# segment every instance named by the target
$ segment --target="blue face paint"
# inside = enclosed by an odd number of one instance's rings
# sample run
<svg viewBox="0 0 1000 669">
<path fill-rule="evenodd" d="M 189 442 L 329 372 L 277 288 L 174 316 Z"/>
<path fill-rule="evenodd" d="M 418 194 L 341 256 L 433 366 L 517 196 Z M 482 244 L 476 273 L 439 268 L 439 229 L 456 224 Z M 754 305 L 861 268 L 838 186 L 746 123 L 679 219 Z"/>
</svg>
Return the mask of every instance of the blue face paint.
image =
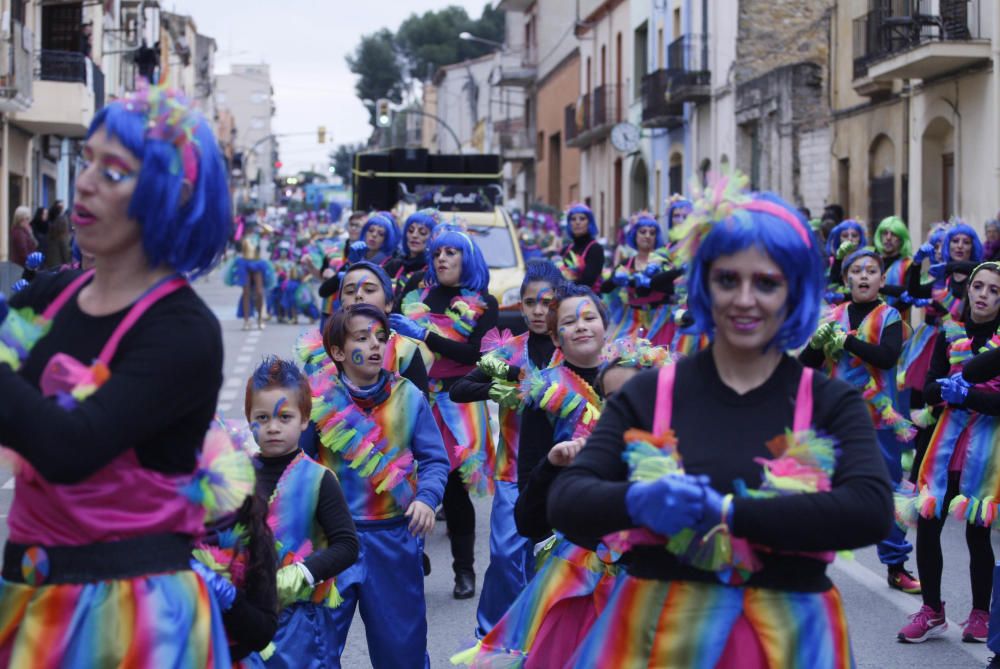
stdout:
<svg viewBox="0 0 1000 669">
<path fill-rule="evenodd" d="M 283 405 L 287 402 L 287 398 L 283 396 L 276 402 L 273 410 L 272 417 L 277 418 Z"/>
<path fill-rule="evenodd" d="M 252 435 L 253 435 L 255 441 L 259 441 L 259 436 L 260 424 L 255 421 L 250 423 L 249 427 Z"/>
<path fill-rule="evenodd" d="M 364 364 L 364 355 L 360 349 L 355 349 L 351 355 L 351 360 L 353 364 L 360 366 Z"/>
</svg>

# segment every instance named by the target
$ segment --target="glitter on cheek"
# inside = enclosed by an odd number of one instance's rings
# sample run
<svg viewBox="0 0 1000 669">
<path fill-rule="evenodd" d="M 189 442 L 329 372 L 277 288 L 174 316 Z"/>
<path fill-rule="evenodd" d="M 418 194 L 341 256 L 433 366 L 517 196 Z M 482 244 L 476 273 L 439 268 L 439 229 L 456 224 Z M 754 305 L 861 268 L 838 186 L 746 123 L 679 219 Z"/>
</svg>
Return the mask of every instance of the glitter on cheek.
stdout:
<svg viewBox="0 0 1000 669">
<path fill-rule="evenodd" d="M 360 349 L 356 349 L 352 352 L 351 357 L 352 363 L 356 365 L 360 365 L 364 364 L 364 355 Z"/>
<path fill-rule="evenodd" d="M 287 402 L 287 398 L 283 395 L 275 404 L 273 411 L 272 417 L 277 418 L 283 405 Z"/>
</svg>

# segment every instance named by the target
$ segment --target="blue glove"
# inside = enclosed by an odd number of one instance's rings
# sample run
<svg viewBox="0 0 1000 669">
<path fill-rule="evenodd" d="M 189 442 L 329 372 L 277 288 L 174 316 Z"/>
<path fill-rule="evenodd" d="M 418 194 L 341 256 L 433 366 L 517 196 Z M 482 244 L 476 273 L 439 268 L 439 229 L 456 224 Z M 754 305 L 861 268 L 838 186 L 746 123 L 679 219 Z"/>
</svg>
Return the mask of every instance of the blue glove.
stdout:
<svg viewBox="0 0 1000 669">
<path fill-rule="evenodd" d="M 348 262 L 351 263 L 357 262 L 363 260 L 368 251 L 368 248 L 365 242 L 361 241 L 357 241 L 350 244 L 348 251 Z"/>
<path fill-rule="evenodd" d="M 827 291 L 824 295 L 825 301 L 830 304 L 838 304 L 844 301 L 845 297 L 843 293 L 838 292 L 834 291 Z"/>
<path fill-rule="evenodd" d="M 702 504 L 702 517 L 693 529 L 700 534 L 705 534 L 725 520 L 727 525 L 731 525 L 732 505 L 726 509 L 726 518 L 722 519 L 724 496 L 711 487 L 710 480 L 707 476 L 697 476 L 696 478 L 704 496 Z"/>
<path fill-rule="evenodd" d="M 14 294 L 21 291 L 29 285 L 28 281 L 24 279 L 20 279 L 12 285 L 11 289 L 11 293 Z"/>
<path fill-rule="evenodd" d="M 42 265 L 44 263 L 45 257 L 41 252 L 35 251 L 28 255 L 25 262 L 25 269 L 34 271 L 39 269 Z"/>
<path fill-rule="evenodd" d="M 389 315 L 390 325 L 392 329 L 402 335 L 422 341 L 427 337 L 427 329 L 421 326 L 409 318 L 401 314 L 394 314 Z"/>
<path fill-rule="evenodd" d="M 228 611 L 232 606 L 237 593 L 235 586 L 219 574 L 215 572 L 207 566 L 197 560 L 192 558 L 190 561 L 191 569 L 200 575 L 214 596 L 222 611 Z"/>
<path fill-rule="evenodd" d="M 928 271 L 930 275 L 940 279 L 944 277 L 946 273 L 946 269 L 947 263 L 937 263 L 930 266 Z"/>
<path fill-rule="evenodd" d="M 963 405 L 967 397 L 970 386 L 962 377 L 961 373 L 956 373 L 950 377 L 937 379 L 941 386 L 941 395 L 943 400 L 950 404 L 959 405 Z"/>
<path fill-rule="evenodd" d="M 927 258 L 933 258 L 934 252 L 934 246 L 928 242 L 920 246 L 914 256 L 914 262 L 918 263 Z"/>
<path fill-rule="evenodd" d="M 628 272 L 621 270 L 617 270 L 613 275 L 612 280 L 614 284 L 620 287 L 628 286 L 631 278 Z"/>
<path fill-rule="evenodd" d="M 645 527 L 661 535 L 671 536 L 683 529 L 693 527 L 701 520 L 704 514 L 703 504 L 705 497 L 702 487 L 692 478 L 679 475 L 667 475 L 653 481 L 632 483 L 627 490 L 625 500 L 627 510 L 632 521 L 638 526 Z"/>
<path fill-rule="evenodd" d="M 646 275 L 650 277 L 662 271 L 661 265 L 656 263 L 651 263 L 647 265 L 644 271 Z"/>
<path fill-rule="evenodd" d="M 637 288 L 648 288 L 650 284 L 650 276 L 646 274 L 638 274 L 634 276 L 634 286 Z"/>
</svg>

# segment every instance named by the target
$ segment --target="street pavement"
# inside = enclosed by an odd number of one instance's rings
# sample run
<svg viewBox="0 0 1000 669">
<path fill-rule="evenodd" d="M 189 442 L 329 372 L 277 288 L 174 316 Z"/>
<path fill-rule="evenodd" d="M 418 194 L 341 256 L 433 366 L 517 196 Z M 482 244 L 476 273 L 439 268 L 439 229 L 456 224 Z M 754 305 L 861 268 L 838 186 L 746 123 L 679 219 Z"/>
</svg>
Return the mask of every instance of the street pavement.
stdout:
<svg viewBox="0 0 1000 669">
<path fill-rule="evenodd" d="M 829 573 L 843 595 L 857 667 L 875 669 L 963 669 L 985 666 L 991 654 L 983 644 L 962 644 L 958 624 L 965 619 L 971 607 L 968 579 L 968 557 L 961 523 L 948 521 L 942 537 L 945 561 L 943 591 L 950 626 L 946 636 L 916 645 L 902 645 L 895 640 L 896 632 L 920 606 L 920 598 L 888 589 L 884 569 L 879 563 L 873 547 L 856 551 L 852 559 L 838 558 Z M 248 375 L 265 354 L 291 355 L 293 343 L 300 332 L 309 327 L 304 323 L 300 326 L 270 324 L 262 331 L 243 332 L 235 314 L 239 290 L 222 285 L 218 272 L 198 282 L 196 288 L 221 321 L 225 346 L 225 378 L 219 401 L 219 412 L 227 418 L 243 419 L 243 394 Z M 431 667 L 448 667 L 450 655 L 474 642 L 476 599 L 458 601 L 451 598 L 452 580 L 448 541 L 442 524 L 427 538 L 426 549 L 434 569 L 425 582 Z M 362 620 L 356 615 L 342 663 L 345 668 L 370 667 Z M 475 500 L 477 515 L 476 567 L 478 587 L 487 564 L 489 499 Z M 8 470 L 0 470 L 0 518 L 6 518 L 15 489 Z M 6 522 L 0 525 L 0 541 L 7 538 Z M 908 565 L 915 572 L 915 556 Z"/>
</svg>

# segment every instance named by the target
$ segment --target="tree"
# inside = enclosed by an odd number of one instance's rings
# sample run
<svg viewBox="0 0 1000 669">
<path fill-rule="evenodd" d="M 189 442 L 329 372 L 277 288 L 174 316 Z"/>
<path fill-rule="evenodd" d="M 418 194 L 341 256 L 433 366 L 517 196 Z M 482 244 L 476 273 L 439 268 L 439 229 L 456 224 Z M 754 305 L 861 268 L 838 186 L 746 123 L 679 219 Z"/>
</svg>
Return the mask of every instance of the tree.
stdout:
<svg viewBox="0 0 1000 669">
<path fill-rule="evenodd" d="M 460 40 L 460 33 L 467 32 L 487 40 L 498 42 L 503 42 L 505 29 L 503 12 L 494 10 L 487 3 L 479 20 L 472 20 L 462 7 L 451 6 L 439 11 L 429 11 L 420 16 L 413 14 L 401 24 L 396 34 L 397 44 L 407 64 L 409 78 L 428 79 L 441 67 L 481 56 L 497 48 L 481 42 Z"/>
<path fill-rule="evenodd" d="M 340 144 L 330 155 L 330 161 L 335 170 L 335 174 L 343 178 L 345 183 L 351 183 L 351 172 L 353 168 L 355 154 L 364 149 L 364 143 L 356 144 Z"/>
<path fill-rule="evenodd" d="M 358 98 L 374 100 L 385 97 L 397 102 L 401 101 L 404 87 L 403 70 L 394 46 L 394 37 L 391 31 L 385 28 L 376 32 L 362 36 L 361 41 L 353 53 L 345 57 L 351 72 L 359 77 L 355 87 Z"/>
</svg>

